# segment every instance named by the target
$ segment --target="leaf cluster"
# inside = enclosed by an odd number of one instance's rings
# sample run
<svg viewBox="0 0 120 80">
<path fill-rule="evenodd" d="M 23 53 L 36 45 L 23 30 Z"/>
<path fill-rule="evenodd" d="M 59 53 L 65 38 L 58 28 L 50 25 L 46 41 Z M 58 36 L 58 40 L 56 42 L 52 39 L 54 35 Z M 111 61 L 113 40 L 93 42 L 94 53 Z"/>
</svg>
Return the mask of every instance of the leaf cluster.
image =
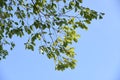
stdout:
<svg viewBox="0 0 120 80">
<path fill-rule="evenodd" d="M 73 42 L 77 42 L 80 36 L 76 31 L 77 28 L 85 29 L 86 30 L 88 29 L 87 24 L 91 24 L 91 21 L 94 19 L 102 19 L 104 14 L 105 13 L 99 13 L 96 11 L 82 6 L 82 0 L 0 0 L 0 59 L 5 58 L 5 57 L 8 53 L 8 49 L 7 51 L 4 46 L 9 45 L 11 50 L 15 47 L 15 42 L 14 44 L 13 36 L 21 37 L 26 36 L 26 35 L 30 37 L 25 39 L 27 39 L 27 42 L 24 43 L 26 49 L 34 51 L 37 42 L 37 45 L 39 49 L 40 54 L 46 55 L 49 59 L 53 59 L 54 60 L 56 65 L 55 69 L 58 70 L 64 70 L 67 68 L 71 68 L 71 69 L 75 68 L 76 62 L 75 57 L 74 59 L 75 54 L 74 47 L 72 47 Z"/>
</svg>

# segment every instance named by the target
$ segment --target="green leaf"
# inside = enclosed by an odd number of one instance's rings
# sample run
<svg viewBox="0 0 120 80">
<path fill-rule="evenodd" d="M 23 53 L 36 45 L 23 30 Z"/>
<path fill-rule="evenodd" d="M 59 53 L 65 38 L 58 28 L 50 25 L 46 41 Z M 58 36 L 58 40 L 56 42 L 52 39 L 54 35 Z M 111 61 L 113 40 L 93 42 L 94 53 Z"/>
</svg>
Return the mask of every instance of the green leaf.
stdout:
<svg viewBox="0 0 120 80">
<path fill-rule="evenodd" d="M 28 45 L 27 48 L 33 51 L 34 51 L 34 46 L 32 45 Z"/>
<path fill-rule="evenodd" d="M 15 22 L 16 25 L 18 25 L 18 22 Z"/>
<path fill-rule="evenodd" d="M 24 26 L 25 32 L 28 32 L 26 33 L 31 34 L 31 30 L 27 27 L 29 26 Z"/>
<path fill-rule="evenodd" d="M 91 24 L 90 20 L 84 20 L 85 23 L 90 24 Z"/>
</svg>

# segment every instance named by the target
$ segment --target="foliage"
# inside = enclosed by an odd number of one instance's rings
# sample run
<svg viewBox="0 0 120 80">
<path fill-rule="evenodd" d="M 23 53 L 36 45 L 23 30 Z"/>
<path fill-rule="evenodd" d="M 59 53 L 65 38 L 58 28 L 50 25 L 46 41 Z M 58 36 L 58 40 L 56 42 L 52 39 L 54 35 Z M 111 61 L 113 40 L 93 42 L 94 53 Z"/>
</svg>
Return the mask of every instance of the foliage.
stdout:
<svg viewBox="0 0 120 80">
<path fill-rule="evenodd" d="M 76 60 L 74 58 L 75 54 L 74 49 L 74 47 L 72 47 L 72 43 L 77 42 L 80 36 L 76 31 L 77 28 L 85 29 L 86 30 L 88 29 L 87 24 L 91 24 L 91 21 L 94 19 L 102 19 L 102 15 L 103 17 L 104 13 L 99 13 L 94 10 L 81 6 L 82 0 L 0 0 L 0 59 L 5 58 L 6 55 L 8 55 L 8 50 L 6 50 L 4 46 L 9 45 L 11 50 L 14 48 L 15 44 L 12 40 L 13 38 L 13 36 L 21 37 L 28 35 L 29 37 L 27 42 L 24 43 L 26 49 L 28 49 L 34 51 L 34 47 L 36 46 L 36 41 L 37 42 L 41 43 L 39 45 L 38 43 L 39 47 L 40 54 L 46 54 L 49 59 L 54 59 L 55 63 L 56 64 L 55 69 L 59 70 L 63 70 L 67 68 L 71 68 L 71 69 L 75 68 L 76 62 Z"/>
</svg>

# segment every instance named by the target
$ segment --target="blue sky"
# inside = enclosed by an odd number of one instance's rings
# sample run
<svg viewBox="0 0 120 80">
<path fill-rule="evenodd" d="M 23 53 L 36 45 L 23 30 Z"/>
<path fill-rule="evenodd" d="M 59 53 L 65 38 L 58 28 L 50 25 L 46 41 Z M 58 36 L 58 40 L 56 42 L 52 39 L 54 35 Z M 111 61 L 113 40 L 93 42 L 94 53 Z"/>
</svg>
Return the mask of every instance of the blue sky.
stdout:
<svg viewBox="0 0 120 80">
<path fill-rule="evenodd" d="M 120 14 L 120 4 L 119 6 L 120 2 L 119 0 L 83 0 L 83 5 L 92 9 L 96 10 L 100 12 L 103 12 L 107 15 L 105 15 L 103 20 L 101 20 L 93 21 L 89 26 L 89 31 L 79 30 L 77 31 L 81 34 L 81 38 L 80 38 L 78 43 L 74 44 L 77 55 L 76 58 L 78 62 L 76 68 L 73 70 L 68 69 L 62 72 L 60 71 L 55 71 L 54 69 L 54 65 L 55 67 L 53 60 L 51 60 L 47 59 L 45 55 L 44 56 L 39 54 L 37 49 L 33 52 L 24 49 L 24 47 L 22 43 L 25 42 L 24 38 L 22 39 L 18 38 L 16 39 L 15 37 L 15 43 L 16 41 L 17 45 L 14 50 L 10 52 L 10 53 L 5 60 L 0 61 L 0 80 L 120 80 L 120 32 Z"/>
</svg>

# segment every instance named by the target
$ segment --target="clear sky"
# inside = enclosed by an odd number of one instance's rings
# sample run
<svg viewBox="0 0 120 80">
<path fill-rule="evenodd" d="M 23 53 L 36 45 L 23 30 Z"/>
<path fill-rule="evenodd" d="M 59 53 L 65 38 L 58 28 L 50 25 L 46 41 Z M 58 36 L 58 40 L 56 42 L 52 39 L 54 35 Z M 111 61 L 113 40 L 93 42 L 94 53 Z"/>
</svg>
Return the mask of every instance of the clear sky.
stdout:
<svg viewBox="0 0 120 80">
<path fill-rule="evenodd" d="M 55 71 L 54 66 L 55 66 L 53 60 L 51 60 L 47 59 L 45 55 L 43 56 L 39 54 L 37 49 L 35 52 L 29 51 L 24 49 L 23 43 L 24 39 L 17 38 L 15 41 L 17 45 L 14 50 L 10 52 L 10 53 L 5 60 L 0 61 L 0 80 L 120 80 L 120 32 L 120 1 L 118 0 L 83 0 L 83 5 L 92 9 L 103 12 L 106 14 L 103 20 L 101 20 L 93 21 L 91 25 L 89 25 L 89 31 L 79 30 L 77 31 L 81 34 L 81 38 L 80 38 L 78 43 L 74 44 L 77 55 L 76 58 L 78 60 L 76 68 L 73 70 L 68 69 L 62 72 L 60 71 Z"/>
</svg>

